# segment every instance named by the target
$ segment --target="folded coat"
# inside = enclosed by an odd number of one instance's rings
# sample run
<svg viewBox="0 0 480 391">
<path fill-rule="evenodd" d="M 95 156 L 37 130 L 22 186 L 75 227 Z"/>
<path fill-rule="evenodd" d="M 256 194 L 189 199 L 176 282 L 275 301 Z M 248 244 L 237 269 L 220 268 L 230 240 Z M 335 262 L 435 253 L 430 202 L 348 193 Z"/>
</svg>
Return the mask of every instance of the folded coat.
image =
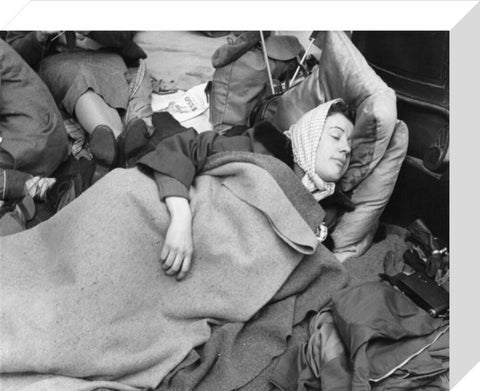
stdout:
<svg viewBox="0 0 480 391">
<path fill-rule="evenodd" d="M 91 390 L 101 386 L 121 390 L 154 387 L 197 346 L 209 340 L 211 324 L 247 321 L 273 297 L 305 255 L 315 253 L 318 243 L 314 233 L 315 224 L 323 220 L 323 211 L 287 166 L 272 157 L 243 153 L 214 155 L 191 189 L 191 205 L 193 214 L 194 254 L 192 269 L 184 281 L 179 282 L 163 273 L 158 258 L 169 220 L 165 205 L 160 202 L 154 181 L 136 169 L 113 171 L 48 221 L 23 233 L 1 239 L 0 282 L 0 347 L 1 389 Z M 39 375 L 24 375 L 26 371 Z"/>
<path fill-rule="evenodd" d="M 421 309 L 402 293 L 384 282 L 372 281 L 343 289 L 333 295 L 331 304 L 323 309 L 312 318 L 310 325 L 310 337 L 308 343 L 293 348 L 284 355 L 272 378 L 272 382 L 278 388 L 284 391 L 303 391 L 320 389 L 324 391 L 354 391 L 373 390 L 377 391 L 423 389 L 447 390 L 448 386 L 449 353 L 448 336 L 449 325 L 447 321 L 433 318 L 425 311 Z"/>
</svg>

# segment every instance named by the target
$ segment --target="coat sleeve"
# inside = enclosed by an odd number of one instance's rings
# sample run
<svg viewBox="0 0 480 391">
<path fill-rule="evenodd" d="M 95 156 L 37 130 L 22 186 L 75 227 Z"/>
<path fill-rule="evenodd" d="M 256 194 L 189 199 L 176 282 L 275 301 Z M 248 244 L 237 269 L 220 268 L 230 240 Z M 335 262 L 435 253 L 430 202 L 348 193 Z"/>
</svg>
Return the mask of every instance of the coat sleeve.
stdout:
<svg viewBox="0 0 480 391">
<path fill-rule="evenodd" d="M 154 178 L 158 188 L 160 200 L 163 201 L 168 197 L 172 196 L 185 198 L 189 201 L 189 193 L 186 187 L 180 182 L 176 179 L 166 175 L 156 172 L 154 174 Z"/>
<path fill-rule="evenodd" d="M 137 163 L 140 167 L 146 167 L 152 170 L 154 174 L 162 174 L 175 179 L 189 189 L 197 173 L 201 171 L 208 157 L 218 150 L 215 146 L 215 142 L 219 136 L 217 132 L 211 131 L 203 132 L 199 134 L 193 129 L 189 129 L 180 133 L 167 138 L 157 145 L 156 149 L 142 157 Z"/>
<path fill-rule="evenodd" d="M 6 40 L 9 45 L 27 62 L 30 67 L 34 69 L 38 66 L 44 55 L 46 48 L 42 42 L 38 41 L 35 31 L 11 31 L 7 33 Z"/>
</svg>

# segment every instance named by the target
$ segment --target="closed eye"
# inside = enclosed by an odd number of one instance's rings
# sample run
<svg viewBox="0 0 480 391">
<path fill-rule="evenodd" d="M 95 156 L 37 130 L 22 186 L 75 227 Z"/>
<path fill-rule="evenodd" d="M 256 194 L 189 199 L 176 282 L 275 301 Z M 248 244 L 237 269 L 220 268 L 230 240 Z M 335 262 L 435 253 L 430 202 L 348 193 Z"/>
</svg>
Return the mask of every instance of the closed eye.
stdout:
<svg viewBox="0 0 480 391">
<path fill-rule="evenodd" d="M 342 136 L 342 133 L 338 132 L 334 132 L 330 134 L 331 137 L 336 140 L 340 140 Z"/>
<path fill-rule="evenodd" d="M 329 133 L 332 138 L 338 141 L 339 140 L 341 139 L 344 133 L 344 130 L 340 127 L 336 126 L 332 128 L 331 128 Z"/>
</svg>

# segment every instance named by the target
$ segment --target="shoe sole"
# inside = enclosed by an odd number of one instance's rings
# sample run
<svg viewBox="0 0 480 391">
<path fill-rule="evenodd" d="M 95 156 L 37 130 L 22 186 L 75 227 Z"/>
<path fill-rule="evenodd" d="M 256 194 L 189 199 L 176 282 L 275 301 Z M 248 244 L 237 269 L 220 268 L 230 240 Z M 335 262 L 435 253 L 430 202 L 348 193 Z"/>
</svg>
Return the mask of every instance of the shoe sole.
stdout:
<svg viewBox="0 0 480 391">
<path fill-rule="evenodd" d="M 96 163 L 105 167 L 112 168 L 117 160 L 117 147 L 115 137 L 111 129 L 107 126 L 99 125 L 94 130 L 90 136 L 89 141 L 90 150 L 93 156 Z"/>
<path fill-rule="evenodd" d="M 149 139 L 149 136 L 146 123 L 141 119 L 134 119 L 125 127 L 125 131 L 119 136 L 118 141 L 119 149 L 122 162 L 127 162 L 134 154 L 140 151 L 147 143 Z"/>
</svg>

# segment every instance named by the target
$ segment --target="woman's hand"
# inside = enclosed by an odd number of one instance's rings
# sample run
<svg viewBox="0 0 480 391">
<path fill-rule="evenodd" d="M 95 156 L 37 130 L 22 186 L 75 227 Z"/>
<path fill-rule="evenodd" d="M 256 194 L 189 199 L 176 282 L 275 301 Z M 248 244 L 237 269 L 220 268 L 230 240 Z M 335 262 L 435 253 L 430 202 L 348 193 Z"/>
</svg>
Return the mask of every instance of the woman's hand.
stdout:
<svg viewBox="0 0 480 391">
<path fill-rule="evenodd" d="M 168 228 L 163 247 L 160 256 L 163 263 L 162 267 L 167 275 L 172 276 L 177 274 L 177 280 L 182 280 L 190 269 L 193 251 L 192 228 L 192 220 L 190 206 L 188 200 L 182 197 L 167 197 L 165 201 L 171 217 L 170 224 Z"/>
</svg>

